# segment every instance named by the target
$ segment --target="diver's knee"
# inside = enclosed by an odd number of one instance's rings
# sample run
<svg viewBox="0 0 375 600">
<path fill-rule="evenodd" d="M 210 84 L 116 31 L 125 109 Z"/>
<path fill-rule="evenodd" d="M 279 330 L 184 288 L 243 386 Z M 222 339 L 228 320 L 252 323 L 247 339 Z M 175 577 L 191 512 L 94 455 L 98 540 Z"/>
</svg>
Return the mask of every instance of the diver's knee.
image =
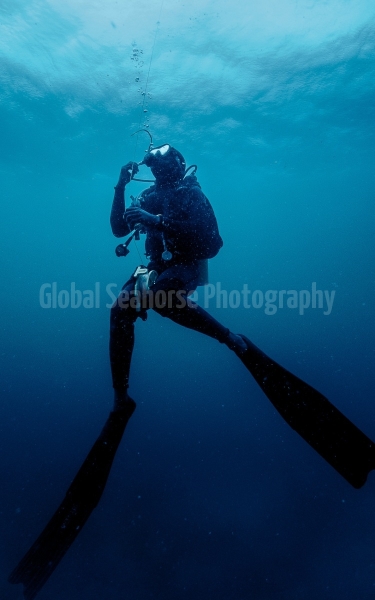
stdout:
<svg viewBox="0 0 375 600">
<path fill-rule="evenodd" d="M 137 318 L 138 314 L 128 306 L 126 307 L 122 306 L 121 303 L 115 302 L 112 307 L 110 313 L 110 326 L 111 332 L 119 328 L 123 328 L 129 325 L 133 325 Z"/>
<path fill-rule="evenodd" d="M 122 314 L 126 312 L 132 312 L 132 294 L 128 289 L 124 289 L 119 294 L 111 308 L 111 315 Z"/>
</svg>

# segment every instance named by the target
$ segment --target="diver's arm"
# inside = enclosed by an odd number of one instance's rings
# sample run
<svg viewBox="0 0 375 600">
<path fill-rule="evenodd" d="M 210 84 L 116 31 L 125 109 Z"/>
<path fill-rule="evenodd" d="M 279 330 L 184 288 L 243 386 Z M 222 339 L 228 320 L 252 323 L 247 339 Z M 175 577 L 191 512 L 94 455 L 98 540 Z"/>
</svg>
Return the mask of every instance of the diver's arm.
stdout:
<svg viewBox="0 0 375 600">
<path fill-rule="evenodd" d="M 110 222 L 112 231 L 115 237 L 123 237 L 127 235 L 130 231 L 129 227 L 126 222 L 125 217 L 125 185 L 124 187 L 117 185 L 115 189 L 110 218 Z"/>
<path fill-rule="evenodd" d="M 138 172 L 138 164 L 131 162 L 124 166 L 121 170 L 118 182 L 114 189 L 115 189 L 110 218 L 111 229 L 115 237 L 125 237 L 130 231 L 125 218 L 125 187 L 132 177 L 134 175 Z"/>
</svg>

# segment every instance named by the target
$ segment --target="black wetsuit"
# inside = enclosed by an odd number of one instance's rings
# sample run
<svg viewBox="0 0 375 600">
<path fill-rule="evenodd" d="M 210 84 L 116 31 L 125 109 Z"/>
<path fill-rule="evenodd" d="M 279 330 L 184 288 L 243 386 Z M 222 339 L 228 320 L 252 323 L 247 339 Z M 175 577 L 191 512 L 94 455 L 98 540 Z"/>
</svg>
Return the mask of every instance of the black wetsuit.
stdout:
<svg viewBox="0 0 375 600">
<path fill-rule="evenodd" d="M 190 178 L 190 184 L 176 185 L 167 189 L 154 186 L 144 192 L 140 200 L 140 207 L 151 214 L 164 216 L 162 227 L 155 227 L 147 231 L 146 246 L 146 255 L 150 261 L 147 268 L 157 270 L 158 277 L 152 289 L 154 299 L 158 291 L 163 290 L 168 298 L 167 304 L 161 307 L 156 302 L 149 306 L 163 317 L 167 317 L 179 324 L 207 335 L 223 343 L 227 342 L 229 331 L 198 305 L 188 300 L 187 294 L 195 290 L 199 281 L 199 252 L 204 253 L 205 242 L 212 233 L 207 225 L 210 221 L 208 212 L 213 210 L 194 178 Z M 133 275 L 125 284 L 119 297 L 111 309 L 110 352 L 113 386 L 117 390 L 127 389 L 134 341 L 134 323 L 138 317 L 145 318 L 145 309 L 138 313 L 134 306 L 124 300 L 134 292 L 135 279 Z M 111 226 L 115 237 L 122 237 L 130 232 L 124 216 L 124 195 L 122 190 L 116 189 L 111 216 Z M 161 258 L 164 250 L 163 236 L 168 249 L 172 254 L 172 260 L 166 261 Z M 182 297 L 186 302 L 181 302 Z"/>
</svg>

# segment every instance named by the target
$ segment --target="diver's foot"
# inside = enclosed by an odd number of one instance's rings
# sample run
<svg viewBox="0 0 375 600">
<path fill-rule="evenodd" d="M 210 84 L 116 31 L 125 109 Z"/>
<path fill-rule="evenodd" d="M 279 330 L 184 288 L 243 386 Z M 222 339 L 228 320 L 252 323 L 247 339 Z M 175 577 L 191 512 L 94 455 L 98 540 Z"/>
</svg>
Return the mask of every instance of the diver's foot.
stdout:
<svg viewBox="0 0 375 600">
<path fill-rule="evenodd" d="M 131 414 L 133 413 L 136 407 L 135 401 L 128 395 L 127 390 L 115 390 L 114 396 L 114 400 L 113 411 L 125 411 Z"/>
<path fill-rule="evenodd" d="M 242 354 L 248 349 L 246 344 L 243 338 L 239 334 L 235 334 L 230 332 L 228 336 L 228 341 L 227 339 L 226 345 L 237 354 Z"/>
</svg>

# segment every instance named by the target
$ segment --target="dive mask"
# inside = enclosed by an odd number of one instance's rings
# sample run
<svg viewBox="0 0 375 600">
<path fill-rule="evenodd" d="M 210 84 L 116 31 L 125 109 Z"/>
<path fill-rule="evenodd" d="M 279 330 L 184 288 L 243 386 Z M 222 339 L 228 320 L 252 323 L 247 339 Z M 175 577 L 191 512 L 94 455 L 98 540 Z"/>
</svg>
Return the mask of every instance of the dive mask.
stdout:
<svg viewBox="0 0 375 600">
<path fill-rule="evenodd" d="M 153 166 L 158 160 L 167 156 L 170 152 L 171 147 L 168 143 L 155 148 L 149 149 L 144 158 L 141 164 L 144 164 L 149 167 Z"/>
</svg>

